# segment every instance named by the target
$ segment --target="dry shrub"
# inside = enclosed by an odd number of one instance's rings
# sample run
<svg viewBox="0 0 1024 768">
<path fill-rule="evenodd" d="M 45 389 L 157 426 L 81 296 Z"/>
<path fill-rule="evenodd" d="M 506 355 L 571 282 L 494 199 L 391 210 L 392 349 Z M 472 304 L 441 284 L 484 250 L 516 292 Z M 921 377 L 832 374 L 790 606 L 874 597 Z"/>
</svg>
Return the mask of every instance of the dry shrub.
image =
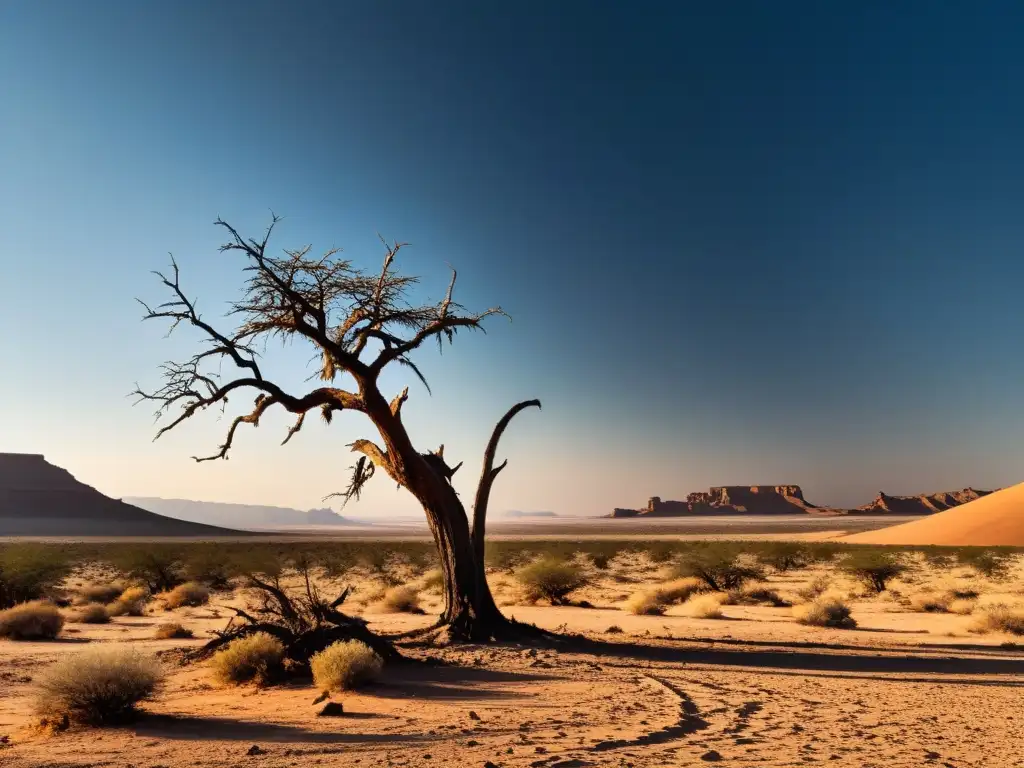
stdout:
<svg viewBox="0 0 1024 768">
<path fill-rule="evenodd" d="M 977 616 L 969 631 L 976 633 L 984 633 L 997 632 L 1018 635 L 1024 635 L 1024 611 L 1001 605 L 993 605 L 980 612 Z"/>
<path fill-rule="evenodd" d="M 105 606 L 98 603 L 92 603 L 83 606 L 71 613 L 69 617 L 71 621 L 75 623 L 92 624 L 104 624 L 110 622 L 110 616 Z"/>
<path fill-rule="evenodd" d="M 685 615 L 695 618 L 700 618 L 715 619 L 722 618 L 723 614 L 721 609 L 723 593 L 710 593 L 708 594 L 696 595 L 692 597 L 683 604 L 682 609 Z"/>
<path fill-rule="evenodd" d="M 516 576 L 525 589 L 527 598 L 534 601 L 543 598 L 547 599 L 554 605 L 564 604 L 568 595 L 586 584 L 586 578 L 580 568 L 575 564 L 552 557 L 545 557 L 535 561 L 516 572 Z"/>
<path fill-rule="evenodd" d="M 124 585 L 119 582 L 112 582 L 108 584 L 92 584 L 83 586 L 77 592 L 74 602 L 78 605 L 84 605 L 96 603 L 105 604 L 114 601 L 124 591 Z"/>
<path fill-rule="evenodd" d="M 185 627 L 179 623 L 165 623 L 156 627 L 154 634 L 154 639 L 189 639 L 194 637 L 193 631 Z"/>
<path fill-rule="evenodd" d="M 434 592 L 441 592 L 444 582 L 443 572 L 439 569 L 433 569 L 425 574 L 422 578 L 420 585 L 421 591 Z"/>
<path fill-rule="evenodd" d="M 831 585 L 831 580 L 826 574 L 818 574 L 813 580 L 803 587 L 797 590 L 796 594 L 801 599 L 807 602 L 812 602 L 827 591 L 828 591 Z"/>
<path fill-rule="evenodd" d="M 695 578 L 678 578 L 651 589 L 643 590 L 632 595 L 626 603 L 626 610 L 635 615 L 662 615 L 668 606 L 679 603 L 684 602 L 703 588 L 702 582 Z"/>
<path fill-rule="evenodd" d="M 728 604 L 745 605 L 769 605 L 775 607 L 787 607 L 791 604 L 781 597 L 778 592 L 764 586 L 752 586 L 730 591 Z"/>
<path fill-rule="evenodd" d="M 135 650 L 119 647 L 87 648 L 78 654 L 65 656 L 44 672 L 37 680 L 36 711 L 50 721 L 67 716 L 71 721 L 96 725 L 121 721 L 134 712 L 135 705 L 153 695 L 162 678 L 160 666 L 155 659 L 141 655 Z"/>
<path fill-rule="evenodd" d="M 422 613 L 419 603 L 419 594 L 415 589 L 409 586 L 399 586 L 388 589 L 380 600 L 375 606 L 376 612 L 387 613 Z"/>
<path fill-rule="evenodd" d="M 265 683 L 274 669 L 281 664 L 285 650 L 283 644 L 276 638 L 265 632 L 258 632 L 236 639 L 212 656 L 211 663 L 215 679 L 224 684 L 239 684 L 255 680 L 259 683 Z"/>
<path fill-rule="evenodd" d="M 811 602 L 793 607 L 793 613 L 798 623 L 815 626 L 838 628 L 852 628 L 856 626 L 856 621 L 852 618 L 849 606 L 837 595 L 822 594 Z"/>
<path fill-rule="evenodd" d="M 943 613 L 948 612 L 950 604 L 952 600 L 951 596 L 945 593 L 940 594 L 931 592 L 923 592 L 910 596 L 909 600 L 911 608 L 915 611 L 922 612 Z"/>
<path fill-rule="evenodd" d="M 357 640 L 337 641 L 309 659 L 315 686 L 324 692 L 333 692 L 351 689 L 376 678 L 381 672 L 383 665 L 382 658 L 363 642 Z"/>
<path fill-rule="evenodd" d="M 142 616 L 145 611 L 145 606 L 150 597 L 149 589 L 139 586 L 133 586 L 125 589 L 118 598 L 107 607 L 110 616 Z"/>
<path fill-rule="evenodd" d="M 197 607 L 208 603 L 211 591 L 203 584 L 196 582 L 187 582 L 179 585 L 163 596 L 163 600 L 166 608 L 171 610 L 183 607 Z"/>
<path fill-rule="evenodd" d="M 952 599 L 947 607 L 948 612 L 960 615 L 968 615 L 972 614 L 977 606 L 977 600 L 966 598 Z"/>
<path fill-rule="evenodd" d="M 57 607 L 52 603 L 45 601 L 33 601 L 20 604 L 0 612 L 0 638 L 15 640 L 47 640 L 56 638 L 63 627 L 65 619 Z"/>
</svg>

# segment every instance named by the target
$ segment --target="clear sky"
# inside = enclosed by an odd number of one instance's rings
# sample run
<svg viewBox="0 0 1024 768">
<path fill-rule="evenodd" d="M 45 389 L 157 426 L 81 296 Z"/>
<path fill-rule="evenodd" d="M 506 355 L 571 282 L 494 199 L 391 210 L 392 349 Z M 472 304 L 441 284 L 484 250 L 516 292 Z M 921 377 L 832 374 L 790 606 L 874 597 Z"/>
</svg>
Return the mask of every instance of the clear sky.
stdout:
<svg viewBox="0 0 1024 768">
<path fill-rule="evenodd" d="M 260 233 L 272 209 L 283 216 L 278 246 L 343 246 L 356 263 L 376 267 L 383 254 L 375 233 L 410 242 L 400 266 L 423 276 L 422 297 L 439 297 L 451 262 L 460 270 L 461 301 L 474 309 L 500 303 L 513 317 L 444 351 L 424 349 L 418 359 L 435 384 L 432 398 L 413 381 L 405 414 L 418 445 L 467 462 L 455 484 L 470 499 L 491 425 L 513 401 L 539 396 L 545 408 L 518 416 L 502 447 L 511 464 L 496 486 L 492 507 L 590 515 L 719 484 L 800 483 L 812 502 L 866 504 L 878 489 L 901 494 L 1024 481 L 1024 5 L 1017 3 L 540 2 L 492 3 L 18 2 L 0 4 L 0 450 L 39 452 L 110 495 L 154 495 L 310 507 L 344 485 L 352 457 L 344 445 L 368 433 L 358 414 L 309 427 L 283 448 L 284 414 L 239 434 L 230 461 L 195 465 L 188 456 L 217 449 L 226 423 L 209 414 L 153 444 L 152 411 L 127 397 L 135 382 L 153 385 L 158 363 L 192 350 L 187 332 L 166 341 L 161 327 L 142 323 L 135 298 L 162 299 L 151 272 L 178 258 L 187 290 L 211 319 L 238 293 L 241 262 L 216 252 L 218 214 L 248 233 Z M 350 513 L 415 512 L 410 500 L 380 480 Z M 270 350 L 272 366 L 294 390 L 303 384 L 302 350 Z"/>
</svg>

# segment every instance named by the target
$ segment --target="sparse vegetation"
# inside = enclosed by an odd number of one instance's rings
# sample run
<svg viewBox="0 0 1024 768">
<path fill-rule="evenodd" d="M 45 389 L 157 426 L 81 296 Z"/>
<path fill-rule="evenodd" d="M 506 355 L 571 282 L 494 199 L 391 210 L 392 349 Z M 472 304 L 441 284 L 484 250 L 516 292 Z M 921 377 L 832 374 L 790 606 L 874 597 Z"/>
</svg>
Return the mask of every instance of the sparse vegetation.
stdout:
<svg viewBox="0 0 1024 768">
<path fill-rule="evenodd" d="M 740 588 L 746 581 L 763 579 L 764 572 L 742 550 L 740 545 L 734 542 L 713 542 L 696 548 L 682 555 L 675 569 L 675 576 L 699 579 L 711 591 L 726 591 Z"/>
<path fill-rule="evenodd" d="M 978 613 L 969 631 L 977 633 L 985 633 L 996 632 L 1017 635 L 1024 635 L 1024 610 L 1016 609 L 1001 605 L 994 605 L 986 608 Z"/>
<path fill-rule="evenodd" d="M 729 604 L 742 605 L 769 605 L 773 607 L 787 607 L 791 604 L 781 597 L 777 591 L 764 586 L 749 586 L 736 590 L 732 590 L 728 593 Z"/>
<path fill-rule="evenodd" d="M 441 570 L 436 568 L 428 571 L 423 577 L 420 583 L 421 590 L 428 592 L 440 592 L 443 587 L 443 574 Z"/>
<path fill-rule="evenodd" d="M 630 597 L 626 605 L 626 610 L 636 615 L 662 615 L 668 607 L 674 604 L 684 602 L 692 596 L 703 589 L 703 583 L 698 579 L 690 577 L 672 580 L 654 588 L 641 590 Z"/>
<path fill-rule="evenodd" d="M 194 637 L 193 631 L 176 622 L 159 624 L 154 631 L 154 639 L 190 639 Z"/>
<path fill-rule="evenodd" d="M 0 611 L 0 638 L 23 641 L 44 640 L 51 640 L 57 637 L 63 627 L 65 620 L 59 609 L 52 603 L 45 601 L 31 601 Z"/>
<path fill-rule="evenodd" d="M 586 584 L 587 580 L 581 569 L 573 563 L 546 556 L 518 570 L 516 576 L 525 589 L 529 600 L 547 599 L 554 605 L 565 604 L 568 595 Z"/>
<path fill-rule="evenodd" d="M 870 549 L 872 550 L 856 550 L 850 553 L 842 564 L 843 570 L 863 584 L 873 592 L 880 593 L 886 590 L 890 581 L 903 574 L 909 569 L 899 558 L 898 554 L 890 551 Z"/>
<path fill-rule="evenodd" d="M 69 617 L 71 621 L 75 623 L 92 624 L 102 624 L 109 623 L 111 618 L 106 607 L 99 603 L 91 603 L 80 607 L 71 613 Z"/>
<path fill-rule="evenodd" d="M 793 613 L 798 623 L 815 626 L 846 629 L 855 627 L 856 623 L 851 614 L 850 608 L 839 596 L 824 594 L 817 597 L 811 602 L 793 607 Z"/>
<path fill-rule="evenodd" d="M 351 689 L 376 679 L 382 670 L 384 660 L 367 645 L 357 640 L 348 640 L 334 643 L 311 657 L 310 664 L 315 686 L 322 691 L 334 692 Z"/>
<path fill-rule="evenodd" d="M 147 588 L 139 586 L 133 586 L 125 589 L 118 598 L 107 606 L 109 616 L 142 616 L 145 611 L 145 607 L 150 595 Z"/>
<path fill-rule="evenodd" d="M 682 610 L 685 615 L 695 618 L 717 619 L 723 617 L 723 613 L 721 609 L 723 602 L 724 593 L 712 593 L 695 595 L 686 601 L 682 606 Z"/>
<path fill-rule="evenodd" d="M 197 582 L 186 582 L 175 587 L 163 597 L 164 605 L 171 610 L 183 607 L 195 607 L 204 605 L 209 601 L 210 591 L 206 586 Z"/>
<path fill-rule="evenodd" d="M 257 632 L 233 640 L 212 656 L 211 665 L 215 679 L 223 684 L 239 684 L 255 681 L 259 684 L 265 684 L 280 666 L 284 657 L 285 649 L 281 641 L 265 632 Z"/>
<path fill-rule="evenodd" d="M 121 582 L 113 582 L 106 584 L 94 584 L 86 585 L 77 590 L 75 598 L 75 603 L 81 605 L 96 603 L 103 604 L 109 603 L 116 599 L 123 591 L 125 587 Z"/>
<path fill-rule="evenodd" d="M 156 660 L 124 647 L 89 648 L 70 656 L 64 656 L 43 673 L 36 682 L 37 693 L 36 710 L 45 718 L 54 720 L 67 716 L 71 721 L 92 725 L 101 725 L 123 721 L 135 711 L 136 706 L 154 693 L 162 679 L 161 670 Z"/>
<path fill-rule="evenodd" d="M 1006 577 L 1012 562 L 1012 552 L 1004 549 L 981 549 L 972 547 L 957 550 L 956 555 L 959 564 L 970 567 L 981 575 L 991 579 L 998 580 Z"/>
<path fill-rule="evenodd" d="M 49 595 L 70 570 L 70 564 L 64 553 L 52 546 L 34 544 L 0 545 L 0 611 L 22 603 L 43 599 Z"/>
</svg>

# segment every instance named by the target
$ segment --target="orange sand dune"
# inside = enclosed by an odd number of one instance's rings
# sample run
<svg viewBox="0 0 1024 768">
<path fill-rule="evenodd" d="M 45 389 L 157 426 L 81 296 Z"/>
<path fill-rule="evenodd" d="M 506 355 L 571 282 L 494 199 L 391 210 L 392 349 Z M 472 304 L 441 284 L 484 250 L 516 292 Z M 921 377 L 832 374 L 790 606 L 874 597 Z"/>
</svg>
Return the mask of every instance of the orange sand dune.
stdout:
<svg viewBox="0 0 1024 768">
<path fill-rule="evenodd" d="M 890 545 L 931 545 L 1024 546 L 1024 482 L 987 495 L 965 504 L 912 522 L 844 537 L 838 540 L 843 542 Z"/>
</svg>

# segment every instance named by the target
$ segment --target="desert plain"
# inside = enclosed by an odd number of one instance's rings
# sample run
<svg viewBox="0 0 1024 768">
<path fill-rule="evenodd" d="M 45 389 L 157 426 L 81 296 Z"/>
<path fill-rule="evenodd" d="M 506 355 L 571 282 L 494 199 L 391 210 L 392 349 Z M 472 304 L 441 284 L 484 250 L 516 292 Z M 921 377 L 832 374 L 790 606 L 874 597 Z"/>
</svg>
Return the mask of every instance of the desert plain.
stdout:
<svg viewBox="0 0 1024 768">
<path fill-rule="evenodd" d="M 54 640 L 0 640 L 0 765 L 12 768 L 243 766 L 648 766 L 703 765 L 1024 766 L 1024 644 L 1024 555 L 1007 548 L 847 545 L 841 530 L 721 540 L 674 538 L 499 538 L 488 546 L 488 580 L 502 611 L 518 620 L 550 631 L 547 641 L 447 645 L 417 637 L 395 640 L 401 659 L 387 661 L 377 678 L 325 698 L 309 676 L 273 676 L 235 685 L 216 679 L 210 658 L 194 654 L 226 627 L 236 608 L 251 613 L 255 596 L 240 567 L 221 574 L 216 564 L 269 555 L 280 564 L 279 583 L 293 595 L 303 592 L 305 574 L 325 597 L 349 590 L 340 610 L 365 619 L 373 633 L 394 637 L 432 624 L 443 604 L 430 542 L 351 539 L 142 544 L 138 542 L 3 543 L 4 551 L 30 546 L 73 564 L 54 592 L 66 623 Z M 54 664 L 95 648 L 130 648 L 158 661 L 163 680 L 129 721 L 97 726 L 48 721 L 39 708 L 38 682 Z M 148 577 L 139 550 L 173 562 L 181 581 L 199 573 L 216 574 L 193 604 L 175 607 L 169 592 L 149 588 L 137 616 L 113 614 L 101 624 L 82 622 L 83 606 L 96 596 L 113 606 L 118 590 Z M 732 587 L 701 581 L 701 568 L 724 565 L 740 573 Z M 571 579 L 548 590 L 539 563 L 558 564 Z M 156 639 L 158 626 L 177 623 L 193 637 Z M 879 590 L 870 573 L 893 565 Z M 331 702 L 343 705 L 335 717 L 318 714 Z M 833 613 L 810 610 L 823 602 Z"/>
</svg>

